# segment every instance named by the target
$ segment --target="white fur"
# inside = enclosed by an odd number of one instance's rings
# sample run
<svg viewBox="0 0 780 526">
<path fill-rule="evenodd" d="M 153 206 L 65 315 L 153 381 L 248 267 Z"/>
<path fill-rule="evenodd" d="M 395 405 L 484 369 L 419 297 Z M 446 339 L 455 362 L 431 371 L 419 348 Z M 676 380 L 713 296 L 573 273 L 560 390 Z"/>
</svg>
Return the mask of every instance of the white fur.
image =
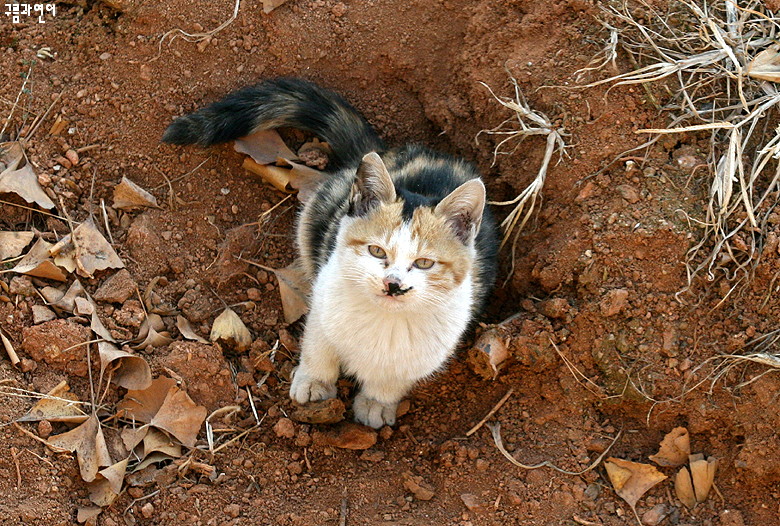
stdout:
<svg viewBox="0 0 780 526">
<path fill-rule="evenodd" d="M 290 391 L 290 397 L 300 403 L 334 397 L 336 392 L 335 384 L 341 370 L 357 379 L 362 387 L 353 405 L 356 420 L 376 428 L 395 423 L 397 404 L 416 382 L 439 370 L 452 354 L 469 321 L 473 298 L 471 273 L 459 285 L 445 294 L 427 286 L 425 271 L 411 266 L 415 258 L 426 257 L 425 246 L 412 239 L 410 229 L 405 225 L 387 238 L 376 242 L 387 249 L 392 247 L 396 256 L 386 269 L 383 261 L 366 252 L 358 254 L 344 243 L 344 232 L 352 218 L 345 217 L 340 225 L 337 244 L 330 258 L 317 275 L 311 295 L 312 303 L 302 343 L 300 366 L 295 371 Z M 382 294 L 382 278 L 391 272 L 403 278 L 403 288 L 414 287 L 404 296 L 389 297 Z"/>
</svg>

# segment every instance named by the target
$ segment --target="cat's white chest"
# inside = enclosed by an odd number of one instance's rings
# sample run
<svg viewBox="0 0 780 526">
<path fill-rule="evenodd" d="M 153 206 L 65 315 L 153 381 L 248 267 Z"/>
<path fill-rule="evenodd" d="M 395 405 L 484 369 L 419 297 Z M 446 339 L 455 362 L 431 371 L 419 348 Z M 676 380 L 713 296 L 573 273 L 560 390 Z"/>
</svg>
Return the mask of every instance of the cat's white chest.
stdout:
<svg viewBox="0 0 780 526">
<path fill-rule="evenodd" d="M 423 304 L 413 310 L 388 310 L 365 296 L 365 291 L 360 291 L 338 275 L 337 265 L 332 260 L 322 270 L 314 286 L 312 308 L 308 324 L 317 324 L 339 356 L 343 370 L 359 379 L 380 378 L 414 381 L 424 378 L 439 369 L 452 354 L 469 321 L 472 298 L 471 279 L 467 280 L 454 290 L 446 302 L 437 305 Z"/>
</svg>

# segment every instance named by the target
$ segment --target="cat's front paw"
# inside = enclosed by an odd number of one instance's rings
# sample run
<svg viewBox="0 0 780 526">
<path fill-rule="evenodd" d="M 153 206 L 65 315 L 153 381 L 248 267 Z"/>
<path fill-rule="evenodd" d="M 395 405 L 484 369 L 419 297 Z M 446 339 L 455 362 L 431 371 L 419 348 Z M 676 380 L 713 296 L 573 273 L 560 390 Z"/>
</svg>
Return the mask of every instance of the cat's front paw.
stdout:
<svg viewBox="0 0 780 526">
<path fill-rule="evenodd" d="M 335 382 L 327 382 L 313 378 L 302 371 L 299 367 L 294 370 L 289 394 L 291 399 L 301 404 L 304 404 L 311 401 L 317 401 L 336 397 L 337 393 L 337 388 Z"/>
<path fill-rule="evenodd" d="M 391 403 L 383 403 L 359 393 L 355 398 L 353 405 L 353 410 L 356 421 L 369 426 L 373 428 L 378 429 L 386 425 L 390 426 L 394 425 L 396 420 L 397 402 Z"/>
</svg>

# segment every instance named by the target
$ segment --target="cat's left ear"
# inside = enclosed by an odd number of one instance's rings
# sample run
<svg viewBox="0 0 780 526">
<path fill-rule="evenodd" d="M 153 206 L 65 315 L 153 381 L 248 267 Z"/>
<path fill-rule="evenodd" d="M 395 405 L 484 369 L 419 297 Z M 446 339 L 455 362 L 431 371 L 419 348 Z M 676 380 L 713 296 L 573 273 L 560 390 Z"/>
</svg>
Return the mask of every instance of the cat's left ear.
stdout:
<svg viewBox="0 0 780 526">
<path fill-rule="evenodd" d="M 441 201 L 434 209 L 434 213 L 445 219 L 456 235 L 464 244 L 470 243 L 479 231 L 486 199 L 486 191 L 481 179 L 472 179 L 458 187 Z"/>
<path fill-rule="evenodd" d="M 375 151 L 364 156 L 357 170 L 355 182 L 352 187 L 349 202 L 349 216 L 363 216 L 380 203 L 390 203 L 396 200 L 395 187 L 388 171 L 381 157 Z"/>
</svg>

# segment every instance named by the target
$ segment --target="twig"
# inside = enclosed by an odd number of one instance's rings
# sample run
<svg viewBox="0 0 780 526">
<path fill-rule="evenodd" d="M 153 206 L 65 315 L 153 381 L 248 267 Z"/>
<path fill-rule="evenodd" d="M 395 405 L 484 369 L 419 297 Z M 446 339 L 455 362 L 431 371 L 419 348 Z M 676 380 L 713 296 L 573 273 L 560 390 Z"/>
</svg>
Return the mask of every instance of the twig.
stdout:
<svg viewBox="0 0 780 526">
<path fill-rule="evenodd" d="M 44 114 L 34 122 L 32 128 L 26 135 L 23 140 L 26 143 L 30 141 L 44 120 L 46 119 L 53 108 L 61 99 L 64 92 L 65 91 L 61 91 L 57 96 L 53 102 L 50 105 Z"/>
<path fill-rule="evenodd" d="M 528 465 L 518 462 L 505 448 L 500 433 L 500 423 L 487 424 L 492 434 L 496 446 L 503 455 L 514 465 L 527 470 L 532 470 L 544 467 L 548 467 L 554 470 L 567 475 L 578 476 L 582 475 L 596 468 L 608 454 L 611 449 L 622 435 L 622 428 L 617 434 L 611 443 L 599 457 L 586 468 L 578 472 L 573 472 L 559 468 L 549 461 L 544 461 L 538 464 L 532 465 Z"/>
<path fill-rule="evenodd" d="M 22 85 L 18 93 L 11 110 L 2 129 L 0 132 L 0 136 L 4 135 L 7 128 L 11 121 L 13 115 L 18 105 L 19 100 L 28 82 L 31 77 L 32 70 L 34 62 L 31 63 Z"/>
<path fill-rule="evenodd" d="M 13 424 L 18 430 L 37 441 L 40 442 L 48 447 L 56 453 L 70 453 L 70 451 L 66 449 L 55 446 L 51 444 L 47 441 L 34 434 L 20 426 L 17 422 L 13 422 Z"/>
<path fill-rule="evenodd" d="M 15 366 L 21 362 L 13 347 L 9 339 L 0 330 L 0 339 L 2 342 L 6 352 L 12 365 Z"/>
<path fill-rule="evenodd" d="M 114 242 L 109 224 L 105 203 L 104 199 L 101 198 L 101 203 L 102 215 L 104 222 L 105 228 L 109 238 L 110 242 L 113 246 Z"/>
<path fill-rule="evenodd" d="M 478 431 L 504 404 L 514 392 L 514 388 L 510 388 L 505 394 L 495 405 L 480 422 L 479 422 L 468 431 L 466 432 L 465 436 L 469 437 Z"/>
<path fill-rule="evenodd" d="M 15 466 L 16 469 L 17 479 L 16 489 L 18 490 L 21 488 L 22 480 L 21 472 L 19 463 L 18 458 L 19 451 L 15 446 L 10 449 Z"/>
<path fill-rule="evenodd" d="M 176 37 L 180 37 L 189 42 L 199 42 L 203 40 L 208 39 L 228 26 L 237 18 L 241 0 L 236 0 L 233 12 L 229 19 L 224 22 L 216 28 L 208 32 L 191 34 L 184 31 L 178 28 L 166 32 L 160 39 L 158 46 L 158 55 L 149 61 L 157 60 L 161 56 L 163 43 L 167 37 L 171 36 L 171 37 L 168 43 L 169 45 L 174 41 Z"/>
<path fill-rule="evenodd" d="M 348 512 L 348 500 L 347 495 L 346 488 L 344 488 L 343 495 L 341 502 L 339 524 L 339 526 L 346 526 L 347 522 Z"/>
<path fill-rule="evenodd" d="M 169 184 L 177 182 L 195 173 L 199 169 L 207 162 L 211 159 L 210 157 L 204 160 L 189 172 L 173 179 L 168 182 L 166 177 L 166 183 L 163 183 L 151 189 L 154 190 L 158 190 L 164 187 Z"/>
</svg>

